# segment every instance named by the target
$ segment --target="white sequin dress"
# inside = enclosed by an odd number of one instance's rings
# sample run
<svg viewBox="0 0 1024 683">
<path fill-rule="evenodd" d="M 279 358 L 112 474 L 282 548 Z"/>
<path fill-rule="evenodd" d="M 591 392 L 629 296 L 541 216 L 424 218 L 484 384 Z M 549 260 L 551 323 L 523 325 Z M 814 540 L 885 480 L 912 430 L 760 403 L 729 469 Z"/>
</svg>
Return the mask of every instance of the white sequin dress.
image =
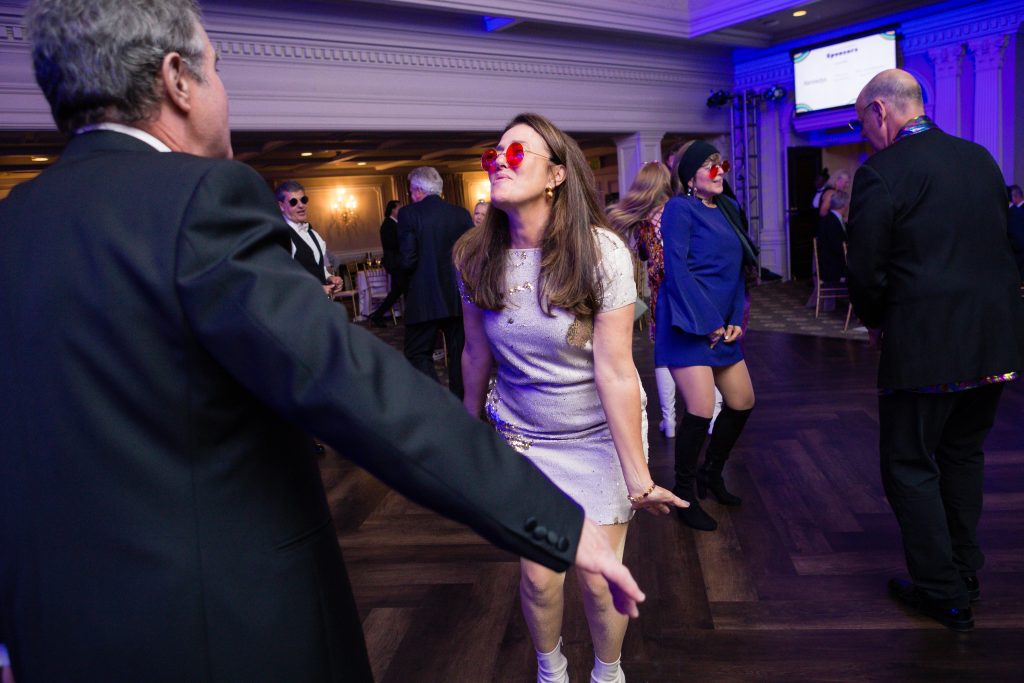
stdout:
<svg viewBox="0 0 1024 683">
<path fill-rule="evenodd" d="M 507 253 L 507 305 L 502 311 L 484 311 L 484 327 L 492 353 L 498 365 L 497 376 L 487 398 L 486 409 L 490 420 L 507 442 L 540 468 L 557 485 L 581 505 L 589 518 L 602 525 L 628 522 L 632 514 L 621 468 L 595 383 L 592 319 L 577 320 L 574 314 L 559 308 L 551 308 L 552 317 L 545 314 L 537 301 L 541 249 L 510 249 Z M 604 292 L 600 311 L 609 311 L 634 303 L 636 295 L 631 254 L 621 240 L 605 229 L 594 231 L 602 256 L 600 271 Z M 643 449 L 647 458 L 646 395 L 640 386 Z"/>
</svg>

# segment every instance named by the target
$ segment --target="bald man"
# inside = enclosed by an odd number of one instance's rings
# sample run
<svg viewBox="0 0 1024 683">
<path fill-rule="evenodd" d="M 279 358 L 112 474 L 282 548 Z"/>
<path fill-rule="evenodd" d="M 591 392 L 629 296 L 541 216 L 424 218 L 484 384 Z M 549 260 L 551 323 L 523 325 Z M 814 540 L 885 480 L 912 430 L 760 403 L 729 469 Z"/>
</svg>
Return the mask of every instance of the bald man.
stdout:
<svg viewBox="0 0 1024 683">
<path fill-rule="evenodd" d="M 975 536 L 982 508 L 983 443 L 994 422 L 1000 395 L 1007 382 L 1016 380 L 1024 364 L 1024 309 L 1018 291 L 1018 278 L 1006 236 L 1006 191 L 1002 174 L 989 152 L 979 145 L 945 134 L 925 115 L 920 86 L 908 72 L 894 69 L 877 74 L 863 89 L 856 102 L 857 119 L 850 126 L 861 131 L 877 152 L 855 174 L 849 220 L 849 285 L 855 311 L 868 326 L 882 329 L 881 354 L 878 374 L 881 472 L 886 494 L 899 524 L 911 580 L 890 579 L 889 592 L 896 600 L 956 631 L 968 631 L 975 625 L 969 602 L 981 595 L 977 572 L 985 561 Z"/>
</svg>

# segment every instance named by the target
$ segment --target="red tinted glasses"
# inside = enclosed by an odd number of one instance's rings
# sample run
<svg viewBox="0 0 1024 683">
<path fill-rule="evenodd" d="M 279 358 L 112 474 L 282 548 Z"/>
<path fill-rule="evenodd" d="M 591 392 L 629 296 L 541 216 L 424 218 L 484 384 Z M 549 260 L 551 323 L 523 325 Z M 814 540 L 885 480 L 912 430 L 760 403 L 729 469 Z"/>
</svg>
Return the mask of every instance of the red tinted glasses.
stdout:
<svg viewBox="0 0 1024 683">
<path fill-rule="evenodd" d="M 520 142 L 513 142 L 502 152 L 492 148 L 485 150 L 481 157 L 481 167 L 490 174 L 498 170 L 498 162 L 499 158 L 504 157 L 508 167 L 512 169 L 518 168 L 524 162 L 526 153 L 534 154 L 548 160 L 552 158 L 528 149 Z"/>
<path fill-rule="evenodd" d="M 724 160 L 720 163 L 716 164 L 711 164 L 708 170 L 709 178 L 713 180 L 721 173 L 724 174 L 728 172 L 731 166 L 729 160 Z"/>
</svg>

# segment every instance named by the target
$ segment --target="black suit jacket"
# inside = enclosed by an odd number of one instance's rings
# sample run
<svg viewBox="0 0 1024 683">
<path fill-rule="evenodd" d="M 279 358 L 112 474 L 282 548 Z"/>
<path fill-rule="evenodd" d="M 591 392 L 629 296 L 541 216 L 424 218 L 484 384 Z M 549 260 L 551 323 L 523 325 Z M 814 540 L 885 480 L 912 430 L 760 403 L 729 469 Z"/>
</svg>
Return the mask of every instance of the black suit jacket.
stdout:
<svg viewBox="0 0 1024 683">
<path fill-rule="evenodd" d="M 380 238 L 383 252 L 382 265 L 388 273 L 393 275 L 401 270 L 400 261 L 400 247 L 397 221 L 389 217 L 385 217 L 380 227 Z"/>
<path fill-rule="evenodd" d="M 819 278 L 825 282 L 836 283 L 846 276 L 846 263 L 842 245 L 846 242 L 846 232 L 839 217 L 830 210 L 827 215 L 820 218 L 816 235 L 818 251 Z"/>
<path fill-rule="evenodd" d="M 1024 205 L 1020 206 L 1010 206 L 1008 210 L 1008 235 L 1011 246 L 1018 269 L 1021 281 L 1024 281 Z"/>
<path fill-rule="evenodd" d="M 400 209 L 398 216 L 402 268 L 409 272 L 409 284 L 405 295 L 406 307 L 406 323 L 412 324 L 461 315 L 461 304 L 452 257 L 452 249 L 458 238 L 472 226 L 472 218 L 466 209 L 449 204 L 436 195 L 428 195 L 423 199 Z"/>
<path fill-rule="evenodd" d="M 870 158 L 855 174 L 849 222 L 848 281 L 855 310 L 866 325 L 883 329 L 878 382 L 882 388 L 909 389 L 943 383 L 971 380 L 1024 368 L 1024 309 L 1018 291 L 1019 280 L 1007 243 L 1005 185 L 999 168 L 985 148 L 934 129 L 899 140 Z"/>
<path fill-rule="evenodd" d="M 304 432 L 313 433 L 412 499 L 468 524 L 495 543 L 560 571 L 575 555 L 583 512 L 484 424 L 467 416 L 460 402 L 367 332 L 347 323 L 342 307 L 327 300 L 317 282 L 290 258 L 289 230 L 262 178 L 242 163 L 157 152 L 134 138 L 101 130 L 73 138 L 58 162 L 0 202 L 0 316 L 0 435 L 0 632 L 9 644 L 19 683 L 42 681 L 367 681 L 370 675 L 356 612 L 314 456 Z M 40 268 L 58 277 L 40 279 Z"/>
</svg>

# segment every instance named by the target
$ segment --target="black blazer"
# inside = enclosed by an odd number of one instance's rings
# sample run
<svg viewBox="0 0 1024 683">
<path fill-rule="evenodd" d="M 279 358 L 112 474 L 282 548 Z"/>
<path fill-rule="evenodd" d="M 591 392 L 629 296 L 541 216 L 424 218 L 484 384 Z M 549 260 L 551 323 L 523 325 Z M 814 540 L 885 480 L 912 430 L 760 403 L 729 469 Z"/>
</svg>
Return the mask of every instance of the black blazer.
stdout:
<svg viewBox="0 0 1024 683">
<path fill-rule="evenodd" d="M 458 238 L 472 226 L 472 218 L 466 209 L 449 204 L 436 195 L 428 195 L 423 199 L 400 209 L 398 216 L 402 268 L 409 272 L 409 285 L 405 295 L 405 323 L 412 324 L 461 315 L 461 304 L 452 257 L 452 249 Z"/>
<path fill-rule="evenodd" d="M 855 174 L 849 222 L 848 281 L 855 310 L 866 325 L 883 329 L 878 381 L 882 388 L 909 389 L 942 383 L 974 380 L 990 375 L 1024 369 L 1024 308 L 1018 292 L 1019 280 L 1007 242 L 1005 185 L 999 168 L 985 148 L 934 129 L 899 140 L 870 158 Z"/>
<path fill-rule="evenodd" d="M 384 268 L 388 273 L 392 275 L 401 270 L 400 261 L 400 251 L 397 221 L 389 217 L 385 217 L 380 227 L 380 237 L 383 253 L 382 264 Z"/>
<path fill-rule="evenodd" d="M 1024 281 L 1024 205 L 1020 206 L 1010 206 L 1008 210 L 1008 236 L 1018 269 L 1021 281 Z"/>
<path fill-rule="evenodd" d="M 130 136 L 102 131 L 73 137 L 58 162 L 0 202 L 0 413 L 0 624 L 21 681 L 223 682 L 228 681 L 368 681 L 370 674 L 356 610 L 307 432 L 319 437 L 407 496 L 469 525 L 500 546 L 562 571 L 575 556 L 583 512 L 482 422 L 470 418 L 459 401 L 366 331 L 348 323 L 342 307 L 327 300 L 317 282 L 290 258 L 289 230 L 263 180 L 244 164 L 157 151 Z M 40 268 L 57 276 L 39 279 Z"/>
<path fill-rule="evenodd" d="M 820 218 L 816 235 L 818 252 L 819 279 L 829 283 L 836 283 L 846 276 L 846 263 L 842 245 L 846 242 L 846 232 L 840 219 L 831 210 L 827 215 Z"/>
</svg>

